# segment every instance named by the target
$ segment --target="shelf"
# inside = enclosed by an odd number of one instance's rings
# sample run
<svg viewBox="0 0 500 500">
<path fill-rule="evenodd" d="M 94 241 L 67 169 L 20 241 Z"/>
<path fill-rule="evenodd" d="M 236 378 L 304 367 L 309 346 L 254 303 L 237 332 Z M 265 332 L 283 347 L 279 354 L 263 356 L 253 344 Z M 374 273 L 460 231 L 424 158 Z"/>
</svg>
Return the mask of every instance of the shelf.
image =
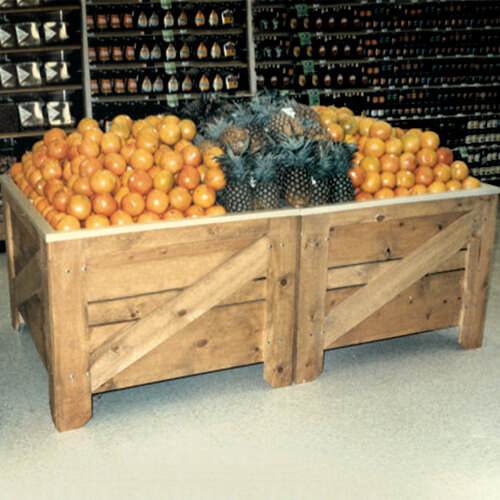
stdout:
<svg viewBox="0 0 500 500">
<path fill-rule="evenodd" d="M 33 7 L 21 7 L 4 9 L 0 9 L 0 15 L 13 14 L 22 14 L 45 13 L 64 11 L 80 10 L 80 5 L 70 5 L 66 4 L 62 5 L 54 5 L 50 4 L 52 5 L 48 5 Z"/>
<path fill-rule="evenodd" d="M 91 39 L 106 38 L 136 37 L 137 36 L 153 36 L 162 37 L 164 32 L 168 32 L 175 36 L 190 36 L 197 35 L 201 36 L 220 35 L 240 35 L 246 31 L 242 28 L 229 28 L 225 29 L 210 29 L 206 30 L 190 29 L 158 30 L 150 30 L 146 29 L 140 30 L 126 30 L 108 31 L 98 32 L 100 31 L 89 32 L 87 36 Z"/>
<path fill-rule="evenodd" d="M 33 130 L 29 130 L 18 132 L 14 132 L 0 133 L 0 139 L 11 139 L 9 138 L 17 139 L 21 138 L 40 137 L 44 135 L 47 129 L 35 129 Z M 64 129 L 68 133 L 75 131 L 74 127 L 69 129 Z"/>
<path fill-rule="evenodd" d="M 77 50 L 81 50 L 81 44 L 69 44 L 67 45 L 49 45 L 30 47 L 14 48 L 4 49 L 0 49 L 0 55 L 4 55 L 8 54 L 10 55 L 36 53 L 64 51 Z"/>
<path fill-rule="evenodd" d="M 201 93 L 189 93 L 183 94 L 151 94 L 143 95 L 145 94 L 115 96 L 93 97 L 92 101 L 96 103 L 142 102 L 151 102 L 162 101 L 167 102 L 169 97 L 175 100 L 176 97 L 179 100 L 188 100 L 195 99 L 201 96 Z M 242 91 L 233 93 L 225 92 L 210 92 L 204 93 L 205 95 L 210 94 L 217 95 L 224 98 L 230 98 L 251 97 L 251 93 L 247 91 Z"/>
<path fill-rule="evenodd" d="M 100 0 L 92 1 L 92 0 L 87 2 L 87 6 L 95 6 L 118 5 L 134 5 L 161 4 L 161 0 L 151 0 L 147 1 L 141 0 Z M 209 0 L 209 4 L 215 3 L 219 3 L 236 4 L 244 2 L 246 0 Z M 195 4 L 206 4 L 208 0 L 192 0 L 188 3 Z M 172 0 L 172 3 L 184 3 L 184 0 Z"/>
<path fill-rule="evenodd" d="M 145 61 L 141 62 L 121 63 L 106 63 L 94 64 L 90 66 L 90 71 L 122 70 L 145 69 L 164 69 L 166 65 L 173 64 L 177 68 L 247 68 L 248 64 L 241 61 L 226 61 L 210 62 L 188 61 L 180 61 L 160 62 Z"/>
<path fill-rule="evenodd" d="M 28 87 L 24 88 L 4 89 L 0 89 L 0 96 L 6 96 L 24 94 L 32 94 L 56 92 L 72 91 L 77 90 L 82 90 L 83 85 L 79 84 L 70 84 L 66 85 L 62 84 L 57 85 L 48 85 L 41 87 Z"/>
</svg>

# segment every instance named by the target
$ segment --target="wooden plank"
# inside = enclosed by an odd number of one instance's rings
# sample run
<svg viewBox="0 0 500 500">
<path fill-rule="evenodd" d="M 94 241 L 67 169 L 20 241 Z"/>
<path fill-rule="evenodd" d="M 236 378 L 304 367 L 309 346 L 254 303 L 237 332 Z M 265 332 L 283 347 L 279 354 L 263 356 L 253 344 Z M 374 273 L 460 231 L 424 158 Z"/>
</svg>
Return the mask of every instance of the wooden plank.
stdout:
<svg viewBox="0 0 500 500">
<path fill-rule="evenodd" d="M 133 325 L 122 330 L 112 338 L 110 342 L 93 353 L 91 370 L 92 390 L 94 391 L 107 381 L 158 346 L 207 311 L 229 296 L 248 282 L 258 277 L 268 268 L 270 238 L 264 237 L 231 257 L 194 284 L 184 290 L 173 299 L 165 303 Z"/>
<path fill-rule="evenodd" d="M 9 197 L 4 195 L 4 206 L 6 234 L 7 267 L 8 271 L 9 288 L 10 298 L 11 321 L 13 329 L 18 329 L 22 322 L 19 310 L 14 304 L 13 298 L 14 290 L 13 282 L 16 276 L 15 255 L 15 251 L 13 237 L 13 229 L 12 212 Z"/>
<path fill-rule="evenodd" d="M 489 280 L 495 237 L 495 229 L 497 213 L 498 196 L 492 196 L 482 202 L 478 209 L 480 216 L 472 238 L 467 249 L 466 268 L 464 283 L 464 298 L 459 331 L 459 342 L 464 348 L 469 349 L 481 347 L 485 322 Z"/>
<path fill-rule="evenodd" d="M 272 242 L 272 248 L 267 277 L 267 283 L 265 323 L 264 366 L 264 378 L 271 387 L 280 387 L 291 385 L 293 381 L 293 372 L 295 312 L 296 276 L 298 249 L 298 233 L 299 219 L 295 217 L 269 221 L 269 236 Z"/>
<path fill-rule="evenodd" d="M 376 262 L 333 268 L 328 270 L 327 285 L 327 289 L 347 287 L 363 285 L 370 281 L 374 276 L 383 270 L 387 270 L 394 267 L 398 260 L 393 260 L 389 261 Z M 465 269 L 465 259 L 466 251 L 462 250 L 451 257 L 431 271 L 434 272 L 442 272 L 454 270 Z"/>
<path fill-rule="evenodd" d="M 414 218 L 382 220 L 378 222 L 359 223 L 354 226 L 333 226 L 330 238 L 330 248 L 328 262 L 328 267 L 334 267 L 362 263 L 394 259 L 403 257 L 416 248 L 422 242 L 439 232 L 463 214 L 459 213 L 448 213 Z"/>
<path fill-rule="evenodd" d="M 149 224 L 143 231 L 123 234 L 116 234 L 110 233 L 100 237 L 89 238 L 85 246 L 85 260 L 91 265 L 96 264 L 107 265 L 106 261 L 110 260 L 121 264 L 140 259 L 142 254 L 144 259 L 156 258 L 156 254 L 165 256 L 165 251 L 172 255 L 179 252 L 176 246 L 180 249 L 180 253 L 189 251 L 189 246 L 199 243 L 220 242 L 227 240 L 256 239 L 264 235 L 267 230 L 267 220 L 258 220 L 256 221 L 243 221 L 232 224 L 213 223 L 209 225 L 197 225 L 189 227 L 169 227 L 167 223 L 163 229 L 154 231 L 149 230 Z"/>
<path fill-rule="evenodd" d="M 14 211 L 12 213 L 12 237 L 15 253 L 14 251 L 15 258 L 16 270 L 19 271 L 24 267 L 35 253 L 40 249 L 41 241 L 36 233 L 30 232 L 26 230 L 24 225 Z"/>
<path fill-rule="evenodd" d="M 382 203 L 378 199 L 371 204 L 360 203 L 355 205 L 355 209 L 349 210 L 337 211 L 330 213 L 330 220 L 332 225 L 337 226 L 374 222 L 389 221 L 404 218 L 424 217 L 448 213 L 467 212 L 473 209 L 475 205 L 477 197 L 463 197 L 464 191 L 461 197 L 456 197 L 448 199 L 438 199 L 434 196 L 425 196 L 423 201 L 416 202 L 412 200 L 395 200 L 391 203 L 386 204 Z M 413 201 L 412 203 L 404 203 L 407 201 Z M 477 193 L 479 197 L 479 190 Z"/>
<path fill-rule="evenodd" d="M 39 294 L 41 290 L 41 268 L 40 257 L 41 253 L 40 250 L 33 255 L 29 261 L 14 278 L 13 283 L 13 293 L 11 298 L 14 307 L 17 307 L 36 294 Z"/>
<path fill-rule="evenodd" d="M 47 359 L 45 327 L 44 310 L 41 299 L 37 294 L 23 303 L 19 308 L 20 311 L 27 324 L 29 331 L 41 359 L 48 371 Z"/>
<path fill-rule="evenodd" d="M 92 417 L 92 399 L 90 383 L 88 330 L 86 312 L 86 296 L 83 264 L 81 259 L 82 251 L 81 240 L 47 244 L 45 248 L 47 267 L 47 281 L 43 291 L 43 303 L 46 313 L 47 354 L 48 356 L 50 399 L 52 415 L 56 428 L 60 431 L 75 429 L 83 426 Z"/>
<path fill-rule="evenodd" d="M 88 304 L 88 317 L 90 326 L 129 321 L 140 319 L 151 312 L 162 303 L 177 296 L 180 290 L 170 290 L 156 293 L 91 303 Z M 249 283 L 220 303 L 221 306 L 252 301 L 264 300 L 266 292 L 266 279 L 258 279 Z"/>
<path fill-rule="evenodd" d="M 263 358 L 263 324 L 265 303 L 261 301 L 251 303 L 211 309 L 184 329 L 182 334 L 171 337 L 159 346 L 99 387 L 96 392 L 101 392 L 153 382 L 262 362 Z M 94 328 L 93 336 L 110 339 L 122 325 L 108 325 Z"/>
<path fill-rule="evenodd" d="M 326 285 L 327 281 L 327 264 L 330 228 L 328 215 L 302 217 L 301 225 L 298 297 L 297 299 L 296 354 L 294 381 L 300 383 L 314 380 L 323 370 L 323 351 Z"/>
<path fill-rule="evenodd" d="M 410 284 L 421 278 L 434 266 L 438 265 L 451 255 L 457 252 L 468 242 L 474 220 L 477 215 L 474 211 L 461 217 L 449 225 L 438 234 L 427 240 L 405 258 L 399 261 L 391 269 L 383 270 L 373 278 L 370 282 L 344 301 L 330 312 L 326 318 L 328 328 L 325 341 L 328 346 L 333 343 L 401 292 Z"/>
<path fill-rule="evenodd" d="M 144 260 L 139 256 L 137 256 L 138 263 L 133 261 L 128 264 L 113 265 L 112 260 L 103 262 L 104 268 L 97 261 L 93 264 L 87 262 L 88 299 L 93 302 L 103 300 L 183 288 L 191 285 L 201 278 L 210 270 L 218 266 L 231 256 L 255 241 L 252 237 L 239 240 L 231 240 L 225 243 L 220 243 L 209 252 L 202 253 L 194 257 L 190 255 L 179 255 L 168 257 L 168 253 L 155 260 Z M 188 245 L 184 249 L 188 253 Z"/>
<path fill-rule="evenodd" d="M 410 286 L 340 338 L 324 348 L 329 349 L 368 342 L 426 331 L 452 327 L 458 325 L 462 301 L 462 291 L 461 282 L 465 271 L 451 271 L 444 273 L 428 275 Z M 357 288 L 345 288 L 328 291 L 326 308 L 327 313 L 352 294 L 356 292 Z"/>
</svg>

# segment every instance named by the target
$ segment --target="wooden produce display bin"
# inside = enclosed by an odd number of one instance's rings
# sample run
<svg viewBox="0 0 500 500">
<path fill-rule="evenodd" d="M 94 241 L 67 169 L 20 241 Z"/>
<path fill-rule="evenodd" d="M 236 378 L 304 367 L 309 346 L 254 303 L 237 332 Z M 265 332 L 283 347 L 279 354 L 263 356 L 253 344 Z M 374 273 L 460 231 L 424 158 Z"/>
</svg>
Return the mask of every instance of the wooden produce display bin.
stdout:
<svg viewBox="0 0 500 500">
<path fill-rule="evenodd" d="M 60 233 L 54 230 L 6 175 L 3 183 L 12 318 L 14 329 L 25 321 L 49 374 L 51 410 L 56 427 L 62 431 L 82 427 L 92 416 L 92 394 L 168 379 L 263 362 L 264 378 L 273 388 L 311 380 L 320 374 L 326 349 L 458 325 L 460 329 L 460 343 L 467 348 L 480 346 L 483 331 L 489 270 L 492 254 L 498 189 L 490 186 L 468 191 L 311 208 L 263 212 Z"/>
<path fill-rule="evenodd" d="M 385 200 L 333 206 L 326 209 L 303 209 L 302 215 L 299 263 L 300 276 L 297 300 L 296 354 L 294 382 L 313 381 L 322 371 L 324 350 L 432 330 L 459 326 L 459 343 L 466 349 L 480 347 L 483 335 L 490 267 L 494 242 L 499 188 L 484 185 L 479 189 Z"/>
</svg>

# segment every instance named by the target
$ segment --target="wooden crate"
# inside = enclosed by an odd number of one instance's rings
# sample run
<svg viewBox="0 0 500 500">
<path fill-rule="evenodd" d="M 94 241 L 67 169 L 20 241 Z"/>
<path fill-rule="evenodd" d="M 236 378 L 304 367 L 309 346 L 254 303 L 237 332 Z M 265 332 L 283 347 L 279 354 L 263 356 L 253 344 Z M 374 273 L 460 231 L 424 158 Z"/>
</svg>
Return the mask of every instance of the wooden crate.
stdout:
<svg viewBox="0 0 500 500">
<path fill-rule="evenodd" d="M 49 374 L 51 410 L 56 427 L 61 431 L 82 427 L 92 415 L 92 394 L 168 379 L 262 362 L 265 380 L 274 388 L 313 379 L 321 373 L 324 349 L 460 324 L 460 342 L 467 348 L 480 346 L 486 299 L 486 286 L 491 256 L 498 189 L 488 186 L 472 191 L 406 199 L 344 204 L 328 207 L 267 212 L 62 233 L 53 230 L 7 176 L 3 178 L 12 319 L 15 328 L 25 321 Z"/>
<path fill-rule="evenodd" d="M 0 186 L 0 242 L 4 241 L 5 239 L 5 227 L 4 218 L 3 201 L 1 191 L 1 183 Z"/>
<path fill-rule="evenodd" d="M 488 281 L 495 234 L 498 188 L 485 186 L 477 190 L 387 200 L 331 207 L 327 210 L 315 209 L 302 210 L 300 253 L 300 277 L 297 298 L 297 325 L 294 382 L 313 381 L 322 371 L 324 350 L 459 325 L 459 342 L 465 348 L 480 347 L 483 335 Z"/>
</svg>

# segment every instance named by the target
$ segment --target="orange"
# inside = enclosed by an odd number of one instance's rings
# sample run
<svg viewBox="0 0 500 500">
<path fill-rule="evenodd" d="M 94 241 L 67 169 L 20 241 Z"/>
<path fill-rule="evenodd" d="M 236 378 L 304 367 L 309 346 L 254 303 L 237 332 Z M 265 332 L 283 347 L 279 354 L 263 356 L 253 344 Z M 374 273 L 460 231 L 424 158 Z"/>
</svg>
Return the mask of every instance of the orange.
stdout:
<svg viewBox="0 0 500 500">
<path fill-rule="evenodd" d="M 465 189 L 473 189 L 478 188 L 481 186 L 481 182 L 476 178 L 471 176 L 467 176 L 462 182 L 462 188 Z"/>
<path fill-rule="evenodd" d="M 121 186 L 118 190 L 114 195 L 114 198 L 119 206 L 123 197 L 124 196 L 130 192 L 130 190 L 125 186 Z"/>
<path fill-rule="evenodd" d="M 116 175 L 120 176 L 124 174 L 127 167 L 127 163 L 125 159 L 119 153 L 115 152 L 110 152 L 112 153 L 107 153 L 104 157 L 104 167 Z"/>
<path fill-rule="evenodd" d="M 219 205 L 214 205 L 204 210 L 205 211 L 205 215 L 208 216 L 219 215 L 223 215 L 227 213 L 225 208 L 223 206 Z"/>
<path fill-rule="evenodd" d="M 394 193 L 395 197 L 407 196 L 411 194 L 410 190 L 408 188 L 401 186 L 399 186 L 394 189 Z"/>
<path fill-rule="evenodd" d="M 327 108 L 319 114 L 319 122 L 322 127 L 326 129 L 331 125 L 337 123 L 337 117 L 336 113 L 332 110 Z"/>
<path fill-rule="evenodd" d="M 92 199 L 92 209 L 95 214 L 101 215 L 107 217 L 111 217 L 118 208 L 117 202 L 110 193 L 96 194 Z"/>
<path fill-rule="evenodd" d="M 133 220 L 130 214 L 120 209 L 119 209 L 111 216 L 110 221 L 111 225 L 115 225 L 120 226 L 130 224 L 134 223 L 133 222 Z"/>
<path fill-rule="evenodd" d="M 380 172 L 381 168 L 381 164 L 379 159 L 373 156 L 365 156 L 361 162 L 360 167 L 366 172 Z"/>
<path fill-rule="evenodd" d="M 148 194 L 146 198 L 146 209 L 149 211 L 160 215 L 164 213 L 168 207 L 169 203 L 169 197 L 165 192 L 158 189 L 152 189 Z"/>
<path fill-rule="evenodd" d="M 138 193 L 144 195 L 148 193 L 153 187 L 153 178 L 149 174 L 149 173 L 143 170 L 134 170 L 128 178 L 126 186 L 130 191 L 132 193 Z"/>
<path fill-rule="evenodd" d="M 385 143 L 381 139 L 377 138 L 368 138 L 364 144 L 363 153 L 366 156 L 373 156 L 378 158 L 382 156 L 385 152 Z"/>
<path fill-rule="evenodd" d="M 414 195 L 426 194 L 428 192 L 427 187 L 426 185 L 420 184 L 415 184 L 411 190 L 411 194 Z"/>
<path fill-rule="evenodd" d="M 102 137 L 104 134 L 102 130 L 98 128 L 89 128 L 89 129 L 85 131 L 82 135 L 83 136 L 83 140 L 89 140 L 94 142 L 99 145 L 101 144 Z"/>
<path fill-rule="evenodd" d="M 144 150 L 152 154 L 156 152 L 158 148 L 159 144 L 159 139 L 154 135 L 150 133 L 141 131 L 138 135 L 136 139 L 136 144 L 137 150 Z"/>
<path fill-rule="evenodd" d="M 390 154 L 399 155 L 403 152 L 403 142 L 398 138 L 392 137 L 385 141 L 385 149 L 386 153 Z"/>
<path fill-rule="evenodd" d="M 64 215 L 58 222 L 55 228 L 58 231 L 68 231 L 80 229 L 81 227 L 79 219 L 71 215 Z"/>
<path fill-rule="evenodd" d="M 385 171 L 380 174 L 381 182 L 382 187 L 385 188 L 393 189 L 396 185 L 396 175 L 392 172 L 388 171 Z"/>
<path fill-rule="evenodd" d="M 184 212 L 184 216 L 190 218 L 192 218 L 201 217 L 205 215 L 204 209 L 198 205 L 190 205 Z"/>
<path fill-rule="evenodd" d="M 434 172 L 430 167 L 426 166 L 419 166 L 414 172 L 416 184 L 422 184 L 426 186 L 430 185 L 434 179 Z"/>
<path fill-rule="evenodd" d="M 118 153 L 122 146 L 122 140 L 120 136 L 110 131 L 105 133 L 104 133 L 101 139 L 101 150 L 103 154 Z"/>
<path fill-rule="evenodd" d="M 454 179 L 452 179 L 446 183 L 447 192 L 448 191 L 454 191 L 461 190 L 462 188 L 462 182 L 458 180 Z"/>
<path fill-rule="evenodd" d="M 88 196 L 92 196 L 94 194 L 90 186 L 90 179 L 87 177 L 83 177 L 79 176 L 75 181 L 72 188 L 74 192 L 80 194 Z"/>
<path fill-rule="evenodd" d="M 209 148 L 203 156 L 203 163 L 209 168 L 216 168 L 220 167 L 219 161 L 218 161 L 216 157 L 224 154 L 224 152 L 220 147 L 214 146 L 210 148 Z"/>
<path fill-rule="evenodd" d="M 80 163 L 79 168 L 79 173 L 81 177 L 85 177 L 90 178 L 94 173 L 102 168 L 102 165 L 97 158 L 90 157 L 85 159 Z"/>
<path fill-rule="evenodd" d="M 372 125 L 375 121 L 375 119 L 370 117 L 363 117 L 359 120 L 358 125 L 358 127 L 359 131 L 362 136 L 367 136 L 369 135 L 369 131 Z"/>
<path fill-rule="evenodd" d="M 110 220 L 106 217 L 102 215 L 95 214 L 91 214 L 85 221 L 85 228 L 90 229 L 97 229 L 102 227 L 106 227 L 110 225 Z"/>
<path fill-rule="evenodd" d="M 153 182 L 154 188 L 162 191 L 168 193 L 173 187 L 175 183 L 174 175 L 170 171 L 166 170 L 161 170 L 153 176 Z"/>
<path fill-rule="evenodd" d="M 377 199 L 387 198 L 391 198 L 395 196 L 393 190 L 389 188 L 382 188 L 380 189 L 374 193 L 374 198 Z"/>
<path fill-rule="evenodd" d="M 384 141 L 388 140 L 392 134 L 392 126 L 388 123 L 384 121 L 376 121 L 370 126 L 369 133 L 369 137 L 378 138 Z"/>
<path fill-rule="evenodd" d="M 182 153 L 182 150 L 186 147 L 192 145 L 192 142 L 189 141 L 181 138 L 175 145 L 174 147 L 174 151 L 176 151 L 180 153 Z"/>
<path fill-rule="evenodd" d="M 189 165 L 185 165 L 179 172 L 177 176 L 177 184 L 190 190 L 194 189 L 199 185 L 200 181 L 200 175 L 198 171 L 195 167 Z"/>
<path fill-rule="evenodd" d="M 157 213 L 149 211 L 144 211 L 144 212 L 140 214 L 137 218 L 137 223 L 149 223 L 156 222 L 161 220 L 160 216 Z"/>
<path fill-rule="evenodd" d="M 191 120 L 187 119 L 184 119 L 179 121 L 178 125 L 181 131 L 181 137 L 184 139 L 191 141 L 195 138 L 197 130 L 195 123 Z"/>
<path fill-rule="evenodd" d="M 403 151 L 406 153 L 412 153 L 414 154 L 418 152 L 421 147 L 421 141 L 419 136 L 411 133 L 406 133 L 401 139 L 403 143 Z"/>
<path fill-rule="evenodd" d="M 362 183 L 364 179 L 365 175 L 365 170 L 359 166 L 354 166 L 349 169 L 348 174 L 349 177 L 353 186 L 355 187 L 359 187 Z"/>
<path fill-rule="evenodd" d="M 413 171 L 415 170 L 417 165 L 417 161 L 415 155 L 412 153 L 407 152 L 400 155 L 400 169 L 403 170 Z"/>
<path fill-rule="evenodd" d="M 344 138 L 344 131 L 341 125 L 334 123 L 330 125 L 329 125 L 327 129 L 327 131 L 332 139 L 335 141 L 342 141 Z"/>
<path fill-rule="evenodd" d="M 182 133 L 180 128 L 177 123 L 169 122 L 164 122 L 160 128 L 159 133 L 159 137 L 162 142 L 170 146 L 175 145 L 182 137 Z"/>
<path fill-rule="evenodd" d="M 177 124 L 180 122 L 180 118 L 178 116 L 169 114 L 162 117 L 162 122 L 165 123 L 172 123 Z"/>
<path fill-rule="evenodd" d="M 468 167 L 465 162 L 459 160 L 453 161 L 450 166 L 451 168 L 451 175 L 452 179 L 455 179 L 461 181 L 468 177 L 469 173 L 469 171 Z"/>
<path fill-rule="evenodd" d="M 112 121 L 112 125 L 118 124 L 122 124 L 130 128 L 131 128 L 133 124 L 133 119 L 129 116 L 124 114 L 120 114 L 120 115 L 115 116 Z"/>
<path fill-rule="evenodd" d="M 15 162 L 11 167 L 9 171 L 10 176 L 13 177 L 22 172 L 22 163 L 18 162 Z"/>
<path fill-rule="evenodd" d="M 360 187 L 362 191 L 365 191 L 373 194 L 381 188 L 381 179 L 379 174 L 374 172 L 368 172 L 363 182 Z"/>
<path fill-rule="evenodd" d="M 58 160 L 49 157 L 49 158 L 44 159 L 42 163 L 41 172 L 43 179 L 47 181 L 55 179 L 60 179 L 63 173 L 62 168 Z"/>
<path fill-rule="evenodd" d="M 131 192 L 122 197 L 120 204 L 120 208 L 131 216 L 135 217 L 139 215 L 144 211 L 145 207 L 145 202 L 144 197 L 139 193 L 135 192 Z"/>
<path fill-rule="evenodd" d="M 55 127 L 51 129 L 50 129 L 44 133 L 43 140 L 42 144 L 43 142 L 46 146 L 47 145 L 51 142 L 56 139 L 61 141 L 65 141 L 67 137 L 66 133 L 63 129 Z M 36 144 L 33 148 L 37 147 L 38 143 L 36 143 Z"/>
<path fill-rule="evenodd" d="M 192 199 L 191 195 L 189 192 L 189 190 L 184 187 L 180 186 L 176 186 L 169 192 L 170 206 L 183 212 L 191 205 Z"/>
<path fill-rule="evenodd" d="M 93 192 L 97 194 L 110 193 L 114 191 L 117 185 L 117 178 L 110 170 L 100 169 L 94 172 L 90 178 L 90 186 Z"/>
<path fill-rule="evenodd" d="M 438 163 L 444 163 L 450 166 L 453 161 L 453 152 L 450 148 L 444 147 L 439 147 L 436 151 L 438 158 Z"/>
<path fill-rule="evenodd" d="M 184 218 L 184 214 L 179 210 L 175 208 L 169 207 L 163 214 L 161 218 L 163 220 L 167 220 L 182 219 Z"/>
<path fill-rule="evenodd" d="M 226 180 L 224 172 L 221 168 L 209 168 L 205 175 L 204 182 L 206 185 L 212 187 L 216 192 L 224 188 L 226 184 Z"/>
<path fill-rule="evenodd" d="M 184 164 L 184 162 L 182 154 L 176 151 L 165 151 L 160 158 L 160 166 L 161 168 L 169 171 L 173 174 L 175 174 L 181 170 Z"/>
<path fill-rule="evenodd" d="M 451 179 L 451 170 L 450 166 L 444 163 L 438 163 L 433 169 L 434 174 L 437 181 L 440 181 L 445 183 Z"/>
<path fill-rule="evenodd" d="M 200 149 L 194 145 L 189 145 L 183 148 L 181 153 L 184 161 L 184 165 L 197 167 L 196 166 L 200 165 L 203 159 L 203 156 Z"/>
<path fill-rule="evenodd" d="M 415 177 L 413 173 L 413 172 L 406 170 L 400 170 L 400 171 L 396 173 L 396 185 L 399 187 L 403 187 L 408 189 L 412 188 L 415 184 Z"/>
<path fill-rule="evenodd" d="M 448 189 L 446 189 L 446 185 L 445 183 L 441 181 L 435 180 L 427 187 L 428 192 L 431 193 L 435 193 L 444 192 Z"/>
<path fill-rule="evenodd" d="M 355 195 L 355 201 L 363 201 L 373 199 L 373 194 L 363 191 L 361 191 Z"/>
<path fill-rule="evenodd" d="M 85 118 L 81 119 L 77 126 L 78 133 L 79 132 L 83 134 L 86 130 L 88 130 L 92 128 L 99 128 L 99 125 L 97 121 L 91 118 Z"/>
<path fill-rule="evenodd" d="M 81 143 L 78 146 L 78 153 L 84 155 L 88 157 L 94 157 L 94 158 L 98 156 L 100 152 L 100 148 L 98 144 L 94 141 L 89 139 L 83 139 Z"/>
<path fill-rule="evenodd" d="M 389 154 L 385 153 L 380 159 L 381 170 L 385 172 L 389 172 L 396 173 L 400 168 L 400 161 L 399 156 L 393 154 Z"/>
<path fill-rule="evenodd" d="M 66 187 L 63 187 L 55 193 L 52 200 L 52 204 L 54 208 L 60 212 L 65 212 L 70 200 L 72 195 L 72 191 Z"/>
<path fill-rule="evenodd" d="M 440 139 L 438 134 L 432 131 L 425 131 L 421 134 L 420 138 L 421 140 L 421 144 L 423 148 L 428 148 L 433 150 L 437 150 L 439 146 L 440 142 Z"/>
<path fill-rule="evenodd" d="M 427 148 L 421 148 L 416 154 L 417 164 L 420 166 L 424 166 L 432 168 L 436 165 L 438 161 L 436 152 L 434 150 Z"/>
<path fill-rule="evenodd" d="M 420 128 L 411 128 L 409 129 L 408 129 L 407 133 L 421 137 L 421 136 L 423 132 Z"/>
<path fill-rule="evenodd" d="M 120 155 L 127 161 L 125 162 L 129 162 L 130 158 L 136 149 L 135 142 L 135 141 L 132 143 L 126 143 L 120 150 Z"/>
<path fill-rule="evenodd" d="M 199 206 L 205 209 L 215 204 L 216 198 L 216 191 L 211 187 L 204 184 L 199 184 L 194 190 L 192 195 L 194 204 Z"/>
<path fill-rule="evenodd" d="M 57 138 L 55 138 L 48 144 L 47 148 L 48 156 L 52 158 L 60 160 L 66 157 L 69 150 L 69 146 L 65 140 Z"/>
<path fill-rule="evenodd" d="M 90 215 L 92 208 L 90 199 L 88 196 L 80 194 L 73 194 L 70 199 L 66 209 L 67 213 L 75 217 L 79 220 L 84 220 Z"/>
<path fill-rule="evenodd" d="M 154 160 L 152 153 L 146 150 L 140 148 L 135 150 L 132 154 L 129 159 L 129 163 L 133 169 L 146 171 L 150 169 L 153 165 Z"/>
</svg>

